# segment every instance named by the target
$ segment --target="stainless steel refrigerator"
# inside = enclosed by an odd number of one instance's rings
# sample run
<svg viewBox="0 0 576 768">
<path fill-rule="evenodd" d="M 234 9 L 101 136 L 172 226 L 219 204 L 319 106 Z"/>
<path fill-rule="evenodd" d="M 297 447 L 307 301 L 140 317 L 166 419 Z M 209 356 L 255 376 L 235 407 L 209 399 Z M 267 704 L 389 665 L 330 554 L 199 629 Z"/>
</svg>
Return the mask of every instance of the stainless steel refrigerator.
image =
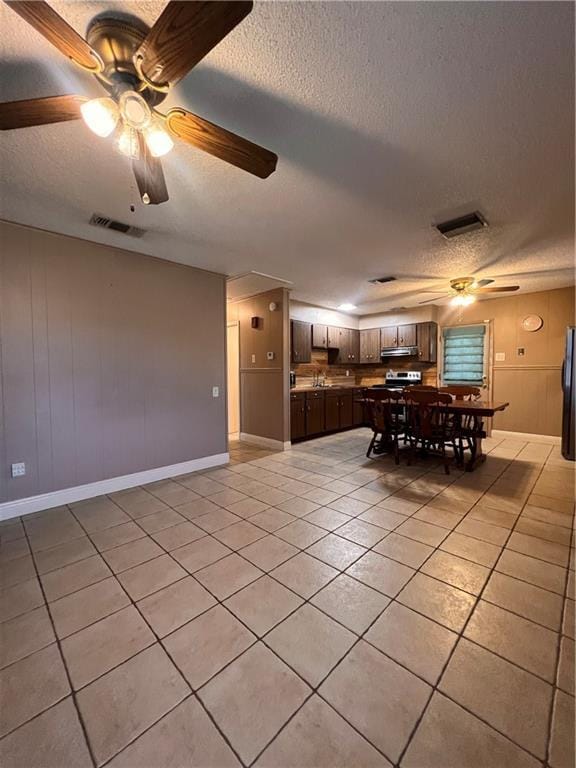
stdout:
<svg viewBox="0 0 576 768">
<path fill-rule="evenodd" d="M 562 428 L 562 454 L 566 459 L 574 461 L 576 452 L 575 440 L 576 416 L 576 327 L 572 326 L 567 328 L 565 357 L 562 370 L 563 405 Z"/>
</svg>

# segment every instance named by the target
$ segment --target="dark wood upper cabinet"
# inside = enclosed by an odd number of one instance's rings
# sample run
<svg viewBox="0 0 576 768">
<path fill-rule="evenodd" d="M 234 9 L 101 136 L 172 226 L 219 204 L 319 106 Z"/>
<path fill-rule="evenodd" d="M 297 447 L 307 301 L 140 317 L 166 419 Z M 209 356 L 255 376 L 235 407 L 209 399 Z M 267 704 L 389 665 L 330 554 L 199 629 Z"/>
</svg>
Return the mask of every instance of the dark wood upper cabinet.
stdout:
<svg viewBox="0 0 576 768">
<path fill-rule="evenodd" d="M 338 349 L 340 341 L 339 334 L 340 329 L 332 326 L 327 326 L 327 345 L 329 349 Z"/>
<path fill-rule="evenodd" d="M 350 329 L 349 342 L 349 349 L 350 361 L 354 363 L 358 363 L 360 356 L 360 335 L 358 329 Z"/>
<path fill-rule="evenodd" d="M 343 365 L 355 363 L 359 363 L 359 331 L 355 329 L 338 328 L 338 354 L 335 362 Z"/>
<path fill-rule="evenodd" d="M 416 346 L 416 324 L 398 325 L 398 347 L 407 346 Z"/>
<path fill-rule="evenodd" d="M 359 362 L 366 364 L 372 363 L 373 364 L 380 363 L 380 328 L 359 331 Z"/>
<path fill-rule="evenodd" d="M 291 363 L 309 363 L 311 360 L 312 331 L 311 324 L 302 321 L 294 320 L 290 320 L 291 340 Z"/>
<path fill-rule="evenodd" d="M 421 362 L 437 363 L 437 324 L 434 322 L 427 322 L 417 324 L 417 335 L 418 357 Z"/>
<path fill-rule="evenodd" d="M 397 326 L 389 326 L 380 328 L 381 338 L 381 344 L 382 348 L 395 347 L 398 345 L 398 330 Z"/>
<path fill-rule="evenodd" d="M 328 344 L 328 326 L 325 325 L 313 324 L 312 329 L 312 348 L 318 348 L 327 349 L 329 345 Z"/>
</svg>

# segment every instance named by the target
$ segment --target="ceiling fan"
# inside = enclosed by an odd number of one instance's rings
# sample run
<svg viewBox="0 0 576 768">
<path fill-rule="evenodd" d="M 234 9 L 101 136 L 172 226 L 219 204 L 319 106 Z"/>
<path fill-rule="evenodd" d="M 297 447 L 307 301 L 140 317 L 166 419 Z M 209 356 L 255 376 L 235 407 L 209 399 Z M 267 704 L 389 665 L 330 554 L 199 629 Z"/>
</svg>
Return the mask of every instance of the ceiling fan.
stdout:
<svg viewBox="0 0 576 768">
<path fill-rule="evenodd" d="M 477 296 L 490 293 L 513 292 L 519 290 L 520 286 L 516 285 L 512 286 L 496 286 L 488 287 L 491 283 L 496 282 L 492 279 L 482 279 L 478 281 L 473 277 L 463 277 L 450 280 L 450 291 L 421 291 L 425 293 L 434 293 L 437 297 L 419 302 L 419 304 L 431 303 L 439 300 L 444 295 L 451 296 L 451 303 L 456 306 L 466 306 L 474 302 Z"/>
<path fill-rule="evenodd" d="M 173 136 L 260 178 L 267 178 L 276 168 L 277 158 L 275 154 L 180 107 L 173 108 L 163 115 L 156 109 L 173 86 L 180 80 L 238 24 L 249 14 L 253 6 L 252 0 L 170 0 L 151 29 L 142 22 L 104 15 L 93 20 L 84 39 L 43 0 L 5 0 L 7 5 L 73 62 L 93 74 L 108 93 L 105 97 L 88 100 L 80 96 L 66 95 L 0 103 L 0 130 L 7 130 L 67 121 L 82 118 L 93 132 L 100 137 L 115 136 L 119 150 L 130 158 L 143 204 L 158 204 L 169 200 L 160 158 L 173 148 Z"/>
</svg>

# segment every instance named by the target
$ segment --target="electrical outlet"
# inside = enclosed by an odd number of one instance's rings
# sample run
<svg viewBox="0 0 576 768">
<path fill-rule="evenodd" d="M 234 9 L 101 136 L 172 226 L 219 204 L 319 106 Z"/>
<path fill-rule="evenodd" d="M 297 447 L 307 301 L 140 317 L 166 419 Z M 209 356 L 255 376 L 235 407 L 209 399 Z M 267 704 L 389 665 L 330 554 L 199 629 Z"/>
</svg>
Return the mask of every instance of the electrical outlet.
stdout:
<svg viewBox="0 0 576 768">
<path fill-rule="evenodd" d="M 12 478 L 20 477 L 25 476 L 26 472 L 26 466 L 24 462 L 14 463 L 11 466 L 11 474 Z"/>
<path fill-rule="evenodd" d="M 275 357 L 275 353 L 273 352 L 267 352 L 267 360 L 269 361 L 273 361 Z"/>
<path fill-rule="evenodd" d="M 525 356 L 525 348 L 523 347 L 518 347 L 517 350 L 517 355 L 520 356 Z"/>
<path fill-rule="evenodd" d="M 506 356 L 504 352 L 496 352 L 495 355 L 495 361 L 498 362 L 504 362 L 506 358 Z"/>
<path fill-rule="evenodd" d="M 213 398 L 218 398 L 219 396 L 219 387 L 217 386 L 213 386 L 212 390 L 212 394 Z"/>
</svg>

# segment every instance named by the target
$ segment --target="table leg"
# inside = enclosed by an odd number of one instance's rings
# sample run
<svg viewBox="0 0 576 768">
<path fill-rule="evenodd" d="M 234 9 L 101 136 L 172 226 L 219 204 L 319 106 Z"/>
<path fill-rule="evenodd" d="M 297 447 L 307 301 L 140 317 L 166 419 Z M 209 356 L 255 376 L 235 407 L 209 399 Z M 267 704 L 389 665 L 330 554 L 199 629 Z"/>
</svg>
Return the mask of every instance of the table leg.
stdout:
<svg viewBox="0 0 576 768">
<path fill-rule="evenodd" d="M 483 452 L 482 445 L 483 430 L 482 432 L 483 423 L 476 417 L 474 419 L 473 435 L 471 439 L 471 453 L 470 458 L 465 465 L 465 470 L 469 472 L 473 471 L 478 466 L 486 460 L 486 456 Z"/>
</svg>

